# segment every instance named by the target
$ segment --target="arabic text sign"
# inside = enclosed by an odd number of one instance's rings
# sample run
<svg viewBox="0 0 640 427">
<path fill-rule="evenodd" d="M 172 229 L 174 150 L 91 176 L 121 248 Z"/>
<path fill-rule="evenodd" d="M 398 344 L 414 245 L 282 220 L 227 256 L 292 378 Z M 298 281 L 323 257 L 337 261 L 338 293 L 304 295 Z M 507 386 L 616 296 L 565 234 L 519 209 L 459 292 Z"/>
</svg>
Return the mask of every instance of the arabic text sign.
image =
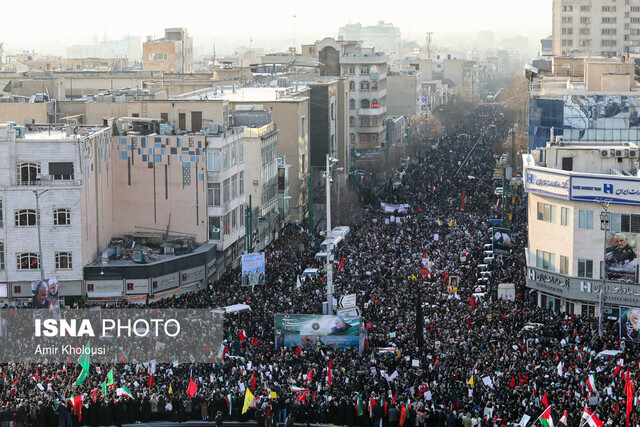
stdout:
<svg viewBox="0 0 640 427">
<path fill-rule="evenodd" d="M 569 199 L 570 178 L 568 175 L 544 171 L 533 167 L 526 167 L 524 174 L 526 191 L 529 192 L 545 195 L 550 195 L 558 198 Z"/>
<path fill-rule="evenodd" d="M 608 200 L 615 204 L 623 204 L 640 205 L 640 180 L 636 179 L 608 177 L 601 177 L 573 176 L 571 179 L 571 200 L 589 201 Z"/>
</svg>

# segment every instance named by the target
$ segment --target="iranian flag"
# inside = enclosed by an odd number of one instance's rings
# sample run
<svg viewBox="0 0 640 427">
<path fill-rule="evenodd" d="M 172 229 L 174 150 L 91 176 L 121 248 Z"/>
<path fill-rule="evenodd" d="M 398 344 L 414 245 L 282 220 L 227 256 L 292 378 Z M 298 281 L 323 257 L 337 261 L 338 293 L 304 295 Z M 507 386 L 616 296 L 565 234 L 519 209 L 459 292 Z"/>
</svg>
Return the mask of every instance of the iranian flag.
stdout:
<svg viewBox="0 0 640 427">
<path fill-rule="evenodd" d="M 586 382 L 588 387 L 591 392 L 596 392 L 595 375 L 596 374 L 592 373 L 588 375 Z"/>
<path fill-rule="evenodd" d="M 552 413 L 551 407 L 549 406 L 540 416 L 538 420 L 539 420 L 544 427 L 553 427 L 557 426 L 556 418 Z"/>
<path fill-rule="evenodd" d="M 230 416 L 232 412 L 232 408 L 233 398 L 231 393 L 229 393 L 225 398 L 228 408 L 229 414 Z"/>
<path fill-rule="evenodd" d="M 132 395 L 128 388 L 125 386 L 120 387 L 122 388 L 117 388 L 116 392 L 118 396 L 124 396 L 132 398 Z"/>
<path fill-rule="evenodd" d="M 217 358 L 221 359 L 219 360 L 224 360 L 226 354 L 228 350 L 227 346 L 221 344 L 218 350 L 217 354 Z"/>
<path fill-rule="evenodd" d="M 358 416 L 362 416 L 364 413 L 362 406 L 362 403 L 360 397 L 358 396 L 356 404 L 356 408 L 357 414 Z"/>
<path fill-rule="evenodd" d="M 308 388 L 304 388 L 295 386 L 291 386 L 291 391 L 296 392 L 302 392 L 309 391 L 309 389 Z"/>
</svg>

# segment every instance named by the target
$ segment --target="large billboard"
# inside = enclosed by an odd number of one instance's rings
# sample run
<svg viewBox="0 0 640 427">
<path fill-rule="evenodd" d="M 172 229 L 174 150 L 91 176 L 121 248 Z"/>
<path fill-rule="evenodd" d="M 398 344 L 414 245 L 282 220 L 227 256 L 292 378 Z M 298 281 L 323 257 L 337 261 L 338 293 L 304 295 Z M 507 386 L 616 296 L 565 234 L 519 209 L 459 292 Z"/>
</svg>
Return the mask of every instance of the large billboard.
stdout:
<svg viewBox="0 0 640 427">
<path fill-rule="evenodd" d="M 492 235 L 493 253 L 500 255 L 510 255 L 512 246 L 513 246 L 511 234 L 511 230 L 503 228 L 492 228 Z"/>
<path fill-rule="evenodd" d="M 32 308 L 39 309 L 55 309 L 59 308 L 59 304 L 58 281 L 56 277 L 52 277 L 47 280 L 39 281 L 35 281 L 31 283 L 32 295 Z"/>
<path fill-rule="evenodd" d="M 620 339 L 636 342 L 636 343 L 640 342 L 640 308 L 634 308 L 624 307 L 620 306 Z"/>
<path fill-rule="evenodd" d="M 637 259 L 637 251 L 638 235 L 633 233 L 615 232 L 607 232 L 607 236 L 605 262 L 605 275 L 606 280 L 626 283 L 636 283 Z"/>
<path fill-rule="evenodd" d="M 307 315 L 277 314 L 275 318 L 276 348 L 285 347 L 291 347 L 299 345 L 304 348 L 320 345 L 337 345 L 341 347 L 358 347 L 360 339 L 360 316 Z"/>
<path fill-rule="evenodd" d="M 265 279 L 265 252 L 256 253 L 246 254 L 242 256 L 242 285 L 249 286 L 263 284 Z"/>
</svg>

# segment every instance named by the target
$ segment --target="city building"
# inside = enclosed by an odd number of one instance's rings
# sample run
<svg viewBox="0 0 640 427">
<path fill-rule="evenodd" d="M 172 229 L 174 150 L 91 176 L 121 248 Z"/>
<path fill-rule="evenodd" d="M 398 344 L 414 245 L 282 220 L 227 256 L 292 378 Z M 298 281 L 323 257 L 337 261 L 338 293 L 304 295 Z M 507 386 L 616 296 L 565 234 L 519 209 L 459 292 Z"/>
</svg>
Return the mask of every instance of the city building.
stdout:
<svg viewBox="0 0 640 427">
<path fill-rule="evenodd" d="M 402 50 L 401 35 L 400 29 L 392 24 L 379 21 L 376 25 L 368 26 L 363 26 L 359 23 L 352 24 L 350 23 L 340 28 L 338 34 L 338 39 L 347 41 L 361 41 L 363 45 L 370 47 L 375 47 L 376 51 L 388 54 L 400 54 Z"/>
<path fill-rule="evenodd" d="M 83 267 L 94 260 L 98 253 L 107 246 L 112 236 L 114 207 L 112 198 L 114 173 L 112 158 L 112 136 L 109 128 L 38 128 L 28 129 L 13 124 L 0 126 L 0 288 L 5 287 L 7 297 L 15 299 L 32 297 L 31 283 L 40 280 L 41 274 L 46 278 L 54 277 L 58 279 L 60 297 L 71 301 L 83 295 Z"/>
<path fill-rule="evenodd" d="M 607 318 L 618 318 L 620 306 L 640 306 L 640 289 L 638 285 L 637 248 L 640 230 L 640 196 L 637 191 L 640 181 L 638 165 L 639 149 L 636 143 L 574 140 L 559 137 L 523 156 L 523 170 L 524 188 L 528 195 L 528 213 L 527 284 L 539 306 L 559 312 L 591 316 L 601 313 Z"/>
<path fill-rule="evenodd" d="M 421 114 L 421 93 L 422 89 L 420 72 L 412 71 L 403 71 L 399 72 L 392 72 L 387 75 L 387 83 L 388 87 L 387 96 L 387 112 L 389 115 L 410 117 Z"/>
<path fill-rule="evenodd" d="M 640 139 L 638 118 L 639 114 L 638 101 L 640 90 L 634 79 L 635 73 L 634 64 L 612 59 L 565 57 L 552 57 L 552 74 L 540 74 L 532 79 L 529 103 L 529 150 L 545 146 L 553 131 L 554 136 L 562 136 L 566 141 L 613 142 L 629 142 L 638 143 Z"/>
<path fill-rule="evenodd" d="M 553 0 L 553 22 L 552 27 L 553 55 L 580 54 L 601 55 L 605 57 L 613 57 L 629 53 L 637 53 L 640 46 L 640 0 L 627 0 L 623 2 L 617 2 L 609 0 Z"/>
<path fill-rule="evenodd" d="M 63 60 L 63 68 L 67 70 L 80 71 L 94 70 L 95 71 L 114 71 L 125 70 L 128 66 L 128 60 L 126 57 L 112 58 L 94 58 L 71 58 Z"/>
<path fill-rule="evenodd" d="M 251 221 L 252 231 L 251 241 L 246 250 L 252 249 L 252 252 L 260 252 L 276 239 L 282 226 L 283 220 L 278 213 L 278 130 L 269 110 L 262 110 L 252 107 L 236 107 L 233 116 L 233 125 L 244 127 L 244 158 L 246 163 L 253 166 L 245 170 L 245 191 L 251 211 L 246 221 Z"/>
<path fill-rule="evenodd" d="M 164 37 L 154 40 L 148 37 L 146 42 L 143 43 L 143 70 L 170 73 L 180 73 L 184 74 L 193 72 L 193 39 L 188 36 L 187 28 L 166 28 Z"/>
<path fill-rule="evenodd" d="M 216 266 L 218 275 L 222 275 L 228 267 L 234 265 L 238 258 L 246 249 L 245 236 L 245 223 L 247 213 L 245 207 L 245 193 L 244 130 L 240 128 L 226 128 L 217 124 L 211 124 L 207 130 L 207 197 L 208 241 L 217 245 L 218 257 Z"/>
</svg>

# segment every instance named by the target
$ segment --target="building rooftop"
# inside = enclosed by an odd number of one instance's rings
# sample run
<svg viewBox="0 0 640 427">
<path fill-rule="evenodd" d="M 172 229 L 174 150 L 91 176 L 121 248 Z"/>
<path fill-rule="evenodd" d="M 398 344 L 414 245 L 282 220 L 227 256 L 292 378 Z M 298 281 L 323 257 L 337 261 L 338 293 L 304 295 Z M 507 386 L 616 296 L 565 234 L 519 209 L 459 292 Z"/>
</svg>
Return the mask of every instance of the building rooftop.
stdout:
<svg viewBox="0 0 640 427">
<path fill-rule="evenodd" d="M 15 133 L 17 142 L 43 142 L 47 141 L 51 142 L 70 141 L 78 140 L 104 130 L 104 127 L 88 126 L 68 126 L 59 124 L 49 125 L 33 125 L 19 126 L 14 122 L 0 124 L 0 136 Z"/>
<path fill-rule="evenodd" d="M 307 98 L 301 93 L 307 89 L 307 84 L 298 84 L 293 87 L 271 87 L 249 88 L 234 88 L 230 86 L 222 88 L 212 88 L 185 94 L 179 98 L 183 100 L 192 100 L 217 99 L 226 100 L 230 102 L 262 102 L 285 101 L 298 101 L 302 98 Z"/>
</svg>

